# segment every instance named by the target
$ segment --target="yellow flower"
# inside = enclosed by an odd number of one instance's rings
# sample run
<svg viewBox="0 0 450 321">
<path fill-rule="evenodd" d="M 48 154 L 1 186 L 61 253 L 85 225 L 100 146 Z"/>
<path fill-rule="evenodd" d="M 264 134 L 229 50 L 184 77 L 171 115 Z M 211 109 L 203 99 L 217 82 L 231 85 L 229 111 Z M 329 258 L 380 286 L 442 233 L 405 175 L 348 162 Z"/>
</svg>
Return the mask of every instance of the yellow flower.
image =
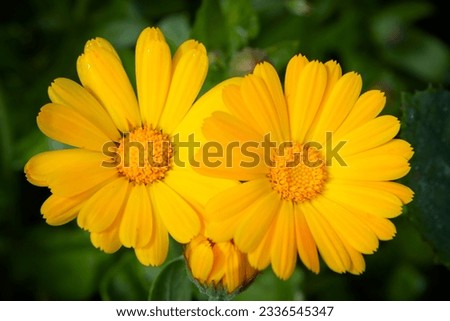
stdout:
<svg viewBox="0 0 450 321">
<path fill-rule="evenodd" d="M 48 186 L 53 194 L 42 204 L 41 212 L 49 225 L 60 225 L 77 218 L 78 225 L 90 232 L 92 244 L 108 253 L 116 251 L 122 246 L 133 248 L 139 260 L 146 265 L 160 265 L 165 260 L 168 250 L 169 234 L 179 243 L 187 243 L 200 232 L 201 224 L 199 213 L 202 204 L 221 186 L 225 186 L 229 183 L 208 179 L 194 172 L 186 161 L 185 151 L 178 150 L 177 141 L 185 141 L 201 115 L 209 108 L 208 97 L 199 100 L 197 111 L 191 107 L 204 81 L 209 66 L 204 45 L 190 39 L 181 45 L 173 57 L 161 31 L 155 28 L 145 28 L 139 36 L 136 47 L 136 77 L 137 97 L 125 72 L 118 54 L 109 42 L 101 38 L 88 41 L 77 63 L 77 70 L 82 86 L 71 80 L 62 78 L 56 79 L 49 88 L 50 103 L 43 106 L 37 118 L 39 129 L 49 137 L 75 148 L 44 152 L 31 158 L 25 167 L 27 179 L 36 186 Z"/>
<path fill-rule="evenodd" d="M 257 274 L 257 270 L 251 267 L 247 260 L 247 256 L 237 249 L 235 245 L 231 241 L 215 243 L 208 239 L 203 235 L 199 235 L 190 242 L 186 247 L 185 252 L 185 256 L 187 263 L 192 275 L 202 288 L 210 292 L 220 294 L 223 290 L 227 295 L 235 294 L 244 289 L 253 281 Z"/>
<path fill-rule="evenodd" d="M 210 151 L 204 147 L 199 155 L 204 161 L 198 171 L 206 175 L 231 178 L 244 182 L 215 196 L 207 203 L 206 212 L 209 223 L 205 235 L 216 243 L 232 240 L 240 250 L 247 254 L 250 264 L 261 271 L 270 264 L 276 275 L 283 279 L 289 278 L 294 269 L 298 255 L 306 267 L 315 272 L 319 273 L 319 253 L 331 270 L 361 274 L 365 268 L 364 254 L 373 254 L 379 246 L 379 240 L 390 240 L 397 231 L 389 219 L 400 215 L 403 205 L 411 201 L 413 193 L 409 188 L 393 181 L 406 175 L 410 169 L 408 161 L 412 156 L 412 148 L 406 141 L 394 138 L 400 129 L 399 119 L 389 115 L 378 116 L 385 104 L 385 94 L 375 89 L 361 94 L 362 80 L 358 74 L 350 72 L 343 75 L 340 66 L 334 61 L 323 63 L 308 60 L 303 55 L 292 57 L 287 67 L 283 89 L 276 71 L 268 62 L 257 65 L 253 73 L 241 79 L 239 84 L 225 86 L 222 95 L 215 97 L 226 105 L 227 111 L 216 112 L 204 122 L 203 133 L 208 140 L 218 142 L 226 156 L 209 161 Z"/>
</svg>

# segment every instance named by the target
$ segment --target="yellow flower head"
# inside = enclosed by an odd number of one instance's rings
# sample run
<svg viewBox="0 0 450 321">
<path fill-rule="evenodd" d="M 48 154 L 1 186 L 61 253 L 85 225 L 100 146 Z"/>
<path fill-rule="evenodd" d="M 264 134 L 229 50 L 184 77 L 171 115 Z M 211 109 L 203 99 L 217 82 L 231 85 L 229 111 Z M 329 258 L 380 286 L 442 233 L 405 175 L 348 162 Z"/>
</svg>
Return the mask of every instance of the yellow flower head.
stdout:
<svg viewBox="0 0 450 321">
<path fill-rule="evenodd" d="M 267 62 L 256 66 L 253 73 L 225 87 L 221 95 L 217 94 L 216 99 L 224 103 L 227 110 L 216 112 L 204 122 L 203 131 L 206 138 L 219 144 L 225 156 L 211 161 L 209 149 L 203 148 L 199 155 L 203 161 L 198 171 L 206 175 L 233 178 L 243 183 L 214 196 L 205 207 L 208 224 L 205 235 L 215 242 L 233 241 L 240 250 L 247 254 L 250 264 L 261 271 L 270 264 L 278 278 L 287 279 L 293 273 L 297 257 L 312 271 L 319 272 L 319 253 L 331 270 L 361 274 L 365 268 L 363 254 L 371 254 L 378 248 L 379 240 L 390 240 L 397 231 L 389 219 L 400 215 L 403 205 L 411 201 L 413 193 L 409 188 L 393 181 L 406 175 L 410 169 L 408 161 L 413 154 L 411 146 L 405 140 L 395 139 L 400 127 L 399 121 L 391 115 L 378 116 L 385 104 L 385 94 L 375 89 L 361 94 L 362 80 L 358 74 L 350 72 L 343 75 L 340 66 L 332 60 L 326 63 L 308 60 L 303 55 L 292 57 L 287 67 L 283 89 L 275 69 Z"/>
<path fill-rule="evenodd" d="M 200 235 L 195 238 L 186 246 L 185 257 L 190 271 L 193 277 L 197 282 L 205 291 L 220 294 L 223 290 L 226 295 L 235 294 L 242 290 L 252 282 L 257 274 L 257 270 L 251 267 L 247 260 L 247 256 L 237 249 L 235 245 L 231 241 L 215 243 L 208 239 L 202 235 Z"/>
<path fill-rule="evenodd" d="M 189 133 L 185 129 L 191 127 L 199 117 L 191 114 L 191 107 L 204 81 L 208 67 L 206 51 L 203 45 L 193 40 L 186 41 L 178 49 L 173 57 L 161 31 L 156 28 L 147 28 L 140 34 L 136 47 L 136 77 L 137 97 L 122 65 L 120 58 L 110 43 L 104 39 L 98 38 L 88 41 L 82 55 L 78 58 L 77 69 L 82 86 L 68 79 L 57 78 L 49 88 L 50 103 L 43 106 L 37 118 L 38 125 L 42 132 L 53 139 L 75 148 L 44 152 L 31 158 L 25 167 L 27 179 L 36 186 L 48 186 L 52 193 L 40 210 L 49 225 L 60 225 L 77 218 L 78 225 L 90 232 L 92 244 L 108 253 L 116 251 L 122 246 L 133 248 L 139 260 L 146 265 L 159 265 L 165 260 L 168 250 L 169 234 L 179 243 L 187 243 L 200 232 L 201 222 L 198 214 L 200 206 L 221 183 L 198 175 L 185 163 L 181 163 L 174 138 L 185 139 Z"/>
</svg>

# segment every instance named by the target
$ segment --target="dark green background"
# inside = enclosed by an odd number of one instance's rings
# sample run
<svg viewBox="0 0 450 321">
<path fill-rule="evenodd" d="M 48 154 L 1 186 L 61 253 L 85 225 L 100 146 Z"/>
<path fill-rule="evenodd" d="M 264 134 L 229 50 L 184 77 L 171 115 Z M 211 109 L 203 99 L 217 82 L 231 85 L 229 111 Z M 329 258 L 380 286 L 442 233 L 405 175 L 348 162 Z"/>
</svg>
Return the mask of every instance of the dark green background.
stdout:
<svg viewBox="0 0 450 321">
<path fill-rule="evenodd" d="M 401 132 L 416 148 L 412 171 L 407 180 L 417 193 L 415 201 L 405 209 L 405 214 L 393 220 L 399 231 L 394 240 L 382 243 L 376 254 L 366 257 L 367 269 L 363 276 L 341 275 L 331 272 L 324 265 L 319 275 L 312 274 L 299 264 L 292 278 L 284 282 L 276 279 L 269 268 L 249 288 L 235 299 L 248 300 L 449 300 L 450 273 L 444 264 L 448 261 L 450 213 L 446 204 L 449 184 L 449 155 L 431 167 L 427 165 L 434 153 L 446 153 L 449 148 L 449 95 L 435 92 L 448 90 L 450 82 L 448 38 L 448 19 L 442 6 L 443 1 L 381 1 L 221 0 L 190 1 L 174 0 L 162 1 L 27 0 L 10 2 L 10 9 L 1 9 L 0 43 L 0 300 L 85 300 L 206 299 L 188 280 L 180 262 L 166 268 L 145 268 L 139 264 L 130 250 L 123 249 L 113 255 L 104 254 L 91 245 L 87 233 L 80 230 L 75 222 L 59 227 L 47 226 L 38 209 L 49 194 L 48 189 L 32 186 L 24 179 L 23 166 L 32 155 L 44 150 L 62 147 L 58 143 L 49 140 L 37 130 L 35 119 L 41 106 L 48 102 L 47 89 L 53 78 L 65 77 L 77 80 L 76 60 L 87 40 L 96 36 L 106 37 L 116 47 L 130 76 L 134 78 L 134 45 L 140 31 L 147 26 L 160 26 L 173 49 L 190 36 L 203 42 L 210 54 L 210 71 L 203 90 L 228 77 L 248 73 L 258 60 L 270 60 L 282 75 L 289 57 L 301 52 L 309 58 L 323 60 L 336 59 L 346 71 L 356 70 L 363 76 L 364 89 L 379 88 L 386 92 L 388 103 L 384 112 L 403 118 L 406 123 Z M 442 134 L 442 142 L 431 146 L 418 136 L 429 139 Z M 181 254 L 181 247 L 173 243 L 168 260 Z M 431 88 L 437 88 L 427 99 L 417 93 Z M 180 290 L 169 296 L 164 289 L 164 284 Z M 168 283 L 166 278 L 173 278 L 174 273 L 180 276 L 179 283 Z M 438 194 L 430 184 L 437 181 Z M 427 120 L 426 126 L 420 125 L 424 116 Z M 442 228 L 436 229 L 436 223 L 443 223 Z"/>
</svg>

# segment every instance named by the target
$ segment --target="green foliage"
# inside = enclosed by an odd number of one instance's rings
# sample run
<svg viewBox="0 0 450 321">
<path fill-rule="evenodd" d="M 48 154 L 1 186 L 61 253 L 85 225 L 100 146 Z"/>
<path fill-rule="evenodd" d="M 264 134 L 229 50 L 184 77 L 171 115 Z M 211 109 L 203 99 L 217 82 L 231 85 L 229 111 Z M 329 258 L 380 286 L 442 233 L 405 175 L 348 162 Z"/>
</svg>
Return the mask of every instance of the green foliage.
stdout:
<svg viewBox="0 0 450 321">
<path fill-rule="evenodd" d="M 448 198 L 450 187 L 450 151 L 448 147 L 450 143 L 450 91 L 442 89 L 430 89 L 412 94 L 404 94 L 402 107 L 404 112 L 403 120 L 404 128 L 401 135 L 414 146 L 415 154 L 413 159 L 411 172 L 407 179 L 407 183 L 415 192 L 415 199 L 411 207 L 410 217 L 424 236 L 432 245 L 440 261 L 450 266 L 450 204 Z"/>
<path fill-rule="evenodd" d="M 162 270 L 152 284 L 149 295 L 149 300 L 170 300 L 175 301 L 190 300 L 192 296 L 192 284 L 187 273 L 184 257 L 181 256 L 169 262 Z"/>
<path fill-rule="evenodd" d="M 143 267 L 130 249 L 123 249 L 114 254 L 105 254 L 91 246 L 88 235 L 74 224 L 49 228 L 42 219 L 39 208 L 49 194 L 46 189 L 32 186 L 24 179 L 23 166 L 30 157 L 41 151 L 58 147 L 38 130 L 35 120 L 41 106 L 48 102 L 47 89 L 53 79 L 63 76 L 77 81 L 76 60 L 87 40 L 99 36 L 107 38 L 116 48 L 127 72 L 134 84 L 134 45 L 140 30 L 146 26 L 160 26 L 173 52 L 186 39 L 195 38 L 205 44 L 209 55 L 209 71 L 202 93 L 227 77 L 249 73 L 260 60 L 272 62 L 282 78 L 287 63 L 294 54 L 303 53 L 310 59 L 337 60 L 345 72 L 354 70 L 362 74 L 364 90 L 376 88 L 386 91 L 387 100 L 386 113 L 402 116 L 402 134 L 415 148 L 411 172 L 405 182 L 415 190 L 415 200 L 405 208 L 406 214 L 395 220 L 397 235 L 394 240 L 381 244 L 377 254 L 366 256 L 367 268 L 362 276 L 339 275 L 322 266 L 319 276 L 307 271 L 299 264 L 293 276 L 287 281 L 278 280 L 269 268 L 259 275 L 249 288 L 233 299 L 238 300 L 406 300 L 449 299 L 444 284 L 450 282 L 450 273 L 441 263 L 450 264 L 449 207 L 447 200 L 449 186 L 449 93 L 443 89 L 423 90 L 428 87 L 447 88 L 450 84 L 450 62 L 446 26 L 434 25 L 445 21 L 440 1 L 417 0 L 413 2 L 394 1 L 218 0 L 122 1 L 25 0 L 13 2 L 0 21 L 0 249 L 1 299 L 135 300 L 158 299 L 207 300 L 189 280 L 181 256 L 182 246 L 172 243 L 167 262 L 161 267 Z M 415 94 L 405 94 L 401 103 L 402 91 Z"/>
</svg>

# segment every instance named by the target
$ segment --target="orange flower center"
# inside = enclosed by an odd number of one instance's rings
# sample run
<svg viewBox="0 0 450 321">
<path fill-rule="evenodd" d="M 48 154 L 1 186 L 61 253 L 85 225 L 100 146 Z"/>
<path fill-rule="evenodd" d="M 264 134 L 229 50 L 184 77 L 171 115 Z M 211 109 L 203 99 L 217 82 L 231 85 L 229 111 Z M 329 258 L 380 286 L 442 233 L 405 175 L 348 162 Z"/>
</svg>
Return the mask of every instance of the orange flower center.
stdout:
<svg viewBox="0 0 450 321">
<path fill-rule="evenodd" d="M 304 145 L 298 143 L 294 143 L 272 154 L 272 166 L 267 176 L 272 184 L 272 188 L 281 195 L 281 199 L 297 202 L 302 202 L 313 199 L 322 192 L 328 177 L 325 163 L 319 151 L 315 148 Z"/>
<path fill-rule="evenodd" d="M 152 129 L 144 126 L 124 135 L 120 141 L 117 151 L 116 161 L 119 174 L 126 177 L 129 181 L 138 184 L 150 184 L 165 177 L 167 171 L 171 170 L 173 155 L 173 149 L 168 135 L 159 130 Z"/>
</svg>

